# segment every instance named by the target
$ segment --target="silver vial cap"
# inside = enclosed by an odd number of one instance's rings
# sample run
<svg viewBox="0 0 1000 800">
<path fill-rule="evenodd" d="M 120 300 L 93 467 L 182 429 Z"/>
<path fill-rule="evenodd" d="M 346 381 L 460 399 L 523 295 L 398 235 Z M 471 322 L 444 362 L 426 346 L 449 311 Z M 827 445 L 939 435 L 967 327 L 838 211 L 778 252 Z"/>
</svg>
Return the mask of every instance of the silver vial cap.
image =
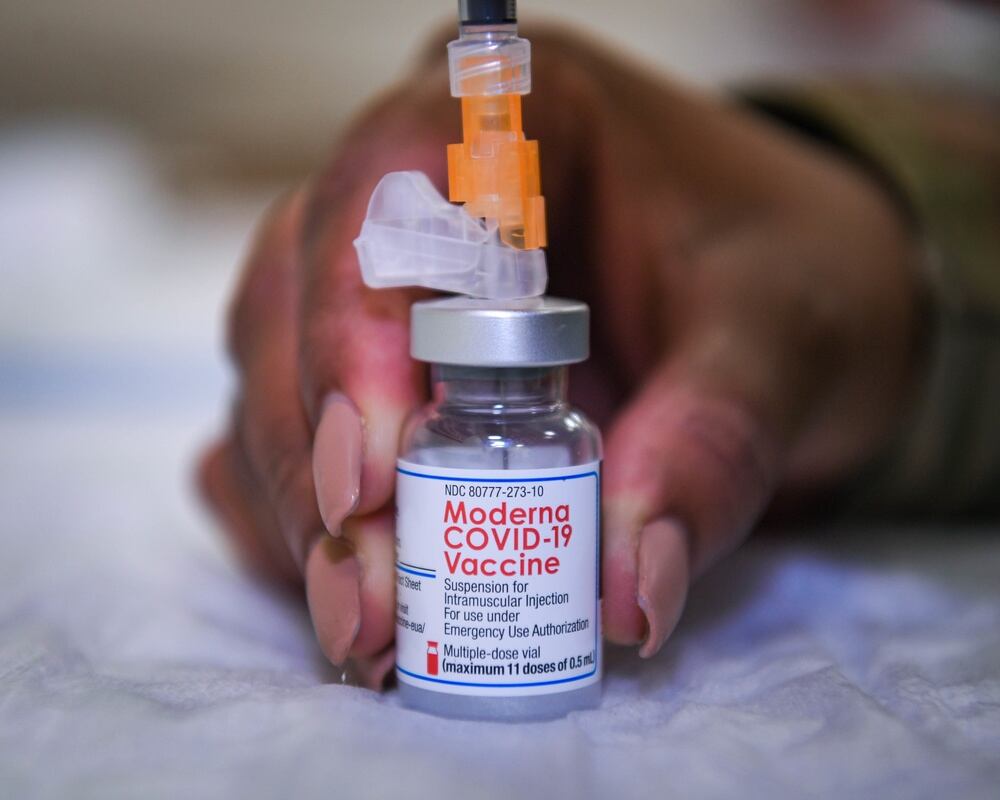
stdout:
<svg viewBox="0 0 1000 800">
<path fill-rule="evenodd" d="M 546 297 L 501 301 L 457 296 L 414 303 L 411 313 L 411 355 L 418 360 L 440 364 L 493 367 L 552 366 L 585 361 L 589 354 L 589 307 L 583 302 Z"/>
</svg>

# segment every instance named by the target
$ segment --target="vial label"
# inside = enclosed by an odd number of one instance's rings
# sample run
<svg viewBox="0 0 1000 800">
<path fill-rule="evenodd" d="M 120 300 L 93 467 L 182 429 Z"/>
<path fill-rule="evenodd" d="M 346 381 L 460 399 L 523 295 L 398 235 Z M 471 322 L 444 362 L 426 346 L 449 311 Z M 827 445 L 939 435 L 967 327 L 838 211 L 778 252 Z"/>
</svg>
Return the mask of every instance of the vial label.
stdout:
<svg viewBox="0 0 1000 800">
<path fill-rule="evenodd" d="M 557 693 L 582 687 L 600 680 L 599 557 L 599 462 L 554 469 L 494 470 L 445 469 L 399 461 L 397 469 L 397 595 L 396 618 L 397 676 L 400 681 L 431 691 L 462 695 L 515 696 Z"/>
</svg>

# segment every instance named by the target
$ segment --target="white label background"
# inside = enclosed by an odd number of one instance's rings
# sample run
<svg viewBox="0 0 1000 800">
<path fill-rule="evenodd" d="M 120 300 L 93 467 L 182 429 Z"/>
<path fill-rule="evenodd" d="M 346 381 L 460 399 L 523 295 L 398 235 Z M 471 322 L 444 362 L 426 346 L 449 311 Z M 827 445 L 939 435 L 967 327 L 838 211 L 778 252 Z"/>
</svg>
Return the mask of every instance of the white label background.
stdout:
<svg viewBox="0 0 1000 800">
<path fill-rule="evenodd" d="M 397 637 L 397 679 L 427 690 L 463 695 L 512 696 L 548 694 L 581 688 L 601 679 L 598 573 L 599 548 L 599 462 L 554 469 L 506 470 L 443 469 L 399 461 L 397 472 Z M 557 574 L 500 576 L 465 575 L 460 567 L 451 574 L 445 555 L 488 559 L 514 559 L 507 567 L 519 572 L 522 550 L 512 549 L 515 528 L 537 528 L 540 537 L 537 548 L 523 552 L 526 558 L 559 558 Z M 451 501 L 453 512 L 464 501 L 466 516 L 475 507 L 497 516 L 505 503 L 509 518 L 511 510 L 567 505 L 572 533 L 568 545 L 555 547 L 553 526 L 568 524 L 556 522 L 493 525 L 489 519 L 479 525 L 445 518 L 446 504 Z M 486 607 L 448 603 L 446 620 L 445 593 L 517 604 Z M 446 587 L 446 581 L 487 584 L 502 591 L 457 591 Z M 479 550 L 468 548 L 464 532 L 479 527 L 489 536 L 472 535 Z M 452 533 L 452 543 L 461 543 L 460 549 L 447 546 L 444 531 L 456 525 L 463 533 Z M 475 638 L 469 632 L 455 632 L 455 626 L 490 631 L 494 634 Z M 535 627 L 551 624 L 563 632 L 535 635 Z M 493 537 L 493 527 L 501 538 L 510 529 L 504 550 Z M 530 608 L 528 597 L 550 601 Z"/>
</svg>

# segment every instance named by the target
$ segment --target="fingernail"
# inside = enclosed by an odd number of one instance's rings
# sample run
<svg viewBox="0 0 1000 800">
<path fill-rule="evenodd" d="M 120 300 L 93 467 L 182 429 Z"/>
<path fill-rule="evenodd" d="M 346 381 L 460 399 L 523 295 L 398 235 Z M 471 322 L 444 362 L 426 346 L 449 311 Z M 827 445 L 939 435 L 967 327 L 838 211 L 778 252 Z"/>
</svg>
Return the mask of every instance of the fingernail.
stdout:
<svg viewBox="0 0 1000 800">
<path fill-rule="evenodd" d="M 380 691 L 385 688 L 387 680 L 395 664 L 395 647 L 391 646 L 381 653 L 365 661 L 358 671 L 362 674 L 362 685 L 374 691 Z"/>
<path fill-rule="evenodd" d="M 688 536 L 685 528 L 677 519 L 665 518 L 648 523 L 640 533 L 638 557 L 638 589 L 637 602 L 646 618 L 647 634 L 638 651 L 641 657 L 648 658 L 656 654 L 678 622 L 685 603 L 689 579 L 689 569 Z"/>
<path fill-rule="evenodd" d="M 360 568 L 357 560 L 346 543 L 321 536 L 307 558 L 305 574 L 307 599 L 317 639 L 324 653 L 332 663 L 340 665 L 344 664 L 357 637 L 361 623 L 360 582 Z"/>
<path fill-rule="evenodd" d="M 334 536 L 339 536 L 341 523 L 355 508 L 359 499 L 362 455 L 362 430 L 361 419 L 353 403 L 341 394 L 331 394 L 326 399 L 314 441 L 313 464 L 314 479 L 320 513 L 328 532 Z"/>
</svg>

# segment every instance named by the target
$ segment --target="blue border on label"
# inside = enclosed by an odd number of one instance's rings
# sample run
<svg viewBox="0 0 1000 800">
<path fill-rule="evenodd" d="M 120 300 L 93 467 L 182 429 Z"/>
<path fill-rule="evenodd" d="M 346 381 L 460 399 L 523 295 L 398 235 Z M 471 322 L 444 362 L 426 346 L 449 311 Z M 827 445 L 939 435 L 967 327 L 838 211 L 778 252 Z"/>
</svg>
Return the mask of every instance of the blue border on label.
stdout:
<svg viewBox="0 0 1000 800">
<path fill-rule="evenodd" d="M 463 478 L 451 476 L 441 476 L 415 472 L 397 466 L 396 472 L 413 477 L 438 480 L 464 482 L 487 483 L 509 483 L 562 481 L 593 476 L 599 480 L 599 473 L 595 471 L 570 475 L 541 478 L 508 479 L 502 478 Z"/>
<path fill-rule="evenodd" d="M 562 481 L 590 477 L 594 477 L 596 481 L 595 535 L 596 545 L 595 622 L 595 664 L 591 671 L 582 675 L 548 681 L 521 683 L 481 683 L 456 681 L 434 678 L 414 673 L 401 667 L 396 663 L 395 671 L 419 680 L 433 683 L 480 688 L 513 688 L 532 687 L 561 684 L 579 681 L 593 676 L 601 665 L 602 655 L 600 644 L 601 635 L 600 602 L 600 542 L 601 538 L 600 515 L 601 482 L 599 470 L 562 476 L 517 479 L 505 478 L 472 478 L 432 475 L 407 470 L 397 466 L 395 472 L 413 477 L 436 480 L 478 483 L 528 483 Z M 402 569 L 397 562 L 396 569 Z"/>
<path fill-rule="evenodd" d="M 396 671 L 411 677 L 430 682 L 452 685 L 487 688 L 508 688 L 531 687 L 561 684 L 582 680 L 592 676 L 596 673 L 597 667 L 585 674 L 568 678 L 545 681 L 525 683 L 501 684 L 465 682 L 433 678 L 417 674 L 396 665 Z"/>
<path fill-rule="evenodd" d="M 396 568 L 401 571 L 413 575 L 430 579 L 436 579 L 436 573 L 430 572 L 418 571 L 414 569 L 402 566 L 398 561 L 396 564 Z"/>
</svg>

